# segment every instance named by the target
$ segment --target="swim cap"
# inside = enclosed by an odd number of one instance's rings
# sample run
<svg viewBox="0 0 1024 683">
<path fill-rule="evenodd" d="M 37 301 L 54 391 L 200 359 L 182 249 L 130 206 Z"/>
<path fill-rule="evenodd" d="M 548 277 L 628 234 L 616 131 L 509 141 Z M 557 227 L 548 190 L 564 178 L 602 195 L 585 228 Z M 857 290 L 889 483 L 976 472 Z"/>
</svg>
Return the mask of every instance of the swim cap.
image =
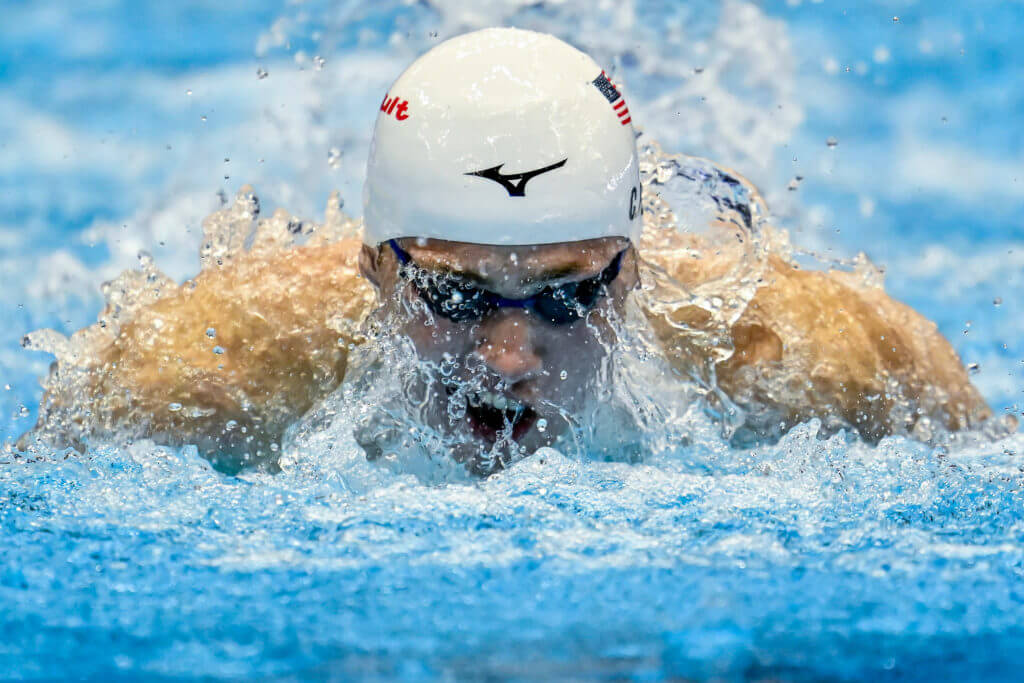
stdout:
<svg viewBox="0 0 1024 683">
<path fill-rule="evenodd" d="M 640 187 L 635 137 L 628 108 L 616 86 L 590 57 L 550 35 L 510 28 L 492 28 L 465 34 L 439 44 L 408 67 L 385 95 L 376 121 L 364 189 L 365 243 L 376 244 L 398 237 L 423 237 L 490 245 L 520 245 L 568 242 L 615 235 L 636 240 L 641 230 Z"/>
</svg>

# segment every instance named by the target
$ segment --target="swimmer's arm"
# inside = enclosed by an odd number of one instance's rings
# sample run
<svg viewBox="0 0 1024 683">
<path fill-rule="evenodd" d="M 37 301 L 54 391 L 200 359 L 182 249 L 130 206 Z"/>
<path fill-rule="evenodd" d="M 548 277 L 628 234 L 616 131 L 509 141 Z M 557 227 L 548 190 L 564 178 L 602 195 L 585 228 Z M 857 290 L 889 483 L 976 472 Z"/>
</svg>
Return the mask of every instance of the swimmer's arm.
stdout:
<svg viewBox="0 0 1024 683">
<path fill-rule="evenodd" d="M 81 447 L 91 434 L 126 431 L 170 444 L 196 443 L 206 451 L 271 458 L 270 450 L 290 423 L 342 382 L 350 344 L 358 342 L 355 331 L 373 299 L 372 288 L 359 275 L 355 259 L 361 245 L 354 239 L 331 244 L 290 248 L 269 254 L 243 253 L 224 266 L 205 269 L 192 283 L 175 287 L 119 325 L 116 335 L 94 333 L 73 367 L 57 367 L 48 380 L 35 435 L 42 435 L 46 425 L 64 425 L 68 443 Z"/>
<path fill-rule="evenodd" d="M 850 273 L 803 271 L 777 257 L 771 257 L 765 281 L 731 330 L 736 352 L 716 368 L 720 385 L 730 396 L 772 407 L 784 425 L 763 425 L 769 432 L 815 416 L 825 421 L 839 417 L 870 440 L 896 433 L 913 433 L 926 439 L 942 429 L 953 431 L 975 426 L 991 417 L 990 409 L 971 382 L 957 354 L 931 321 L 890 297 L 882 288 L 865 285 Z"/>
<path fill-rule="evenodd" d="M 800 421 L 816 417 L 833 426 L 854 426 L 866 438 L 876 439 L 888 434 L 910 432 L 928 438 L 935 428 L 955 430 L 976 426 L 991 417 L 991 411 L 970 380 L 956 353 L 931 322 L 888 296 L 882 288 L 869 286 L 850 273 L 803 271 L 777 254 L 753 260 L 743 245 L 727 243 L 711 249 L 700 237 L 685 234 L 661 234 L 657 247 L 644 255 L 679 288 L 656 282 L 656 298 L 683 301 L 647 314 L 671 363 L 682 376 L 698 375 L 717 385 L 729 399 L 746 410 L 746 428 L 759 437 L 777 435 Z M 706 308 L 706 301 L 733 302 L 740 307 L 738 315 Z M 744 281 L 757 282 L 751 300 L 744 302 L 738 291 Z M 685 303 L 692 293 L 700 293 L 697 302 Z"/>
</svg>

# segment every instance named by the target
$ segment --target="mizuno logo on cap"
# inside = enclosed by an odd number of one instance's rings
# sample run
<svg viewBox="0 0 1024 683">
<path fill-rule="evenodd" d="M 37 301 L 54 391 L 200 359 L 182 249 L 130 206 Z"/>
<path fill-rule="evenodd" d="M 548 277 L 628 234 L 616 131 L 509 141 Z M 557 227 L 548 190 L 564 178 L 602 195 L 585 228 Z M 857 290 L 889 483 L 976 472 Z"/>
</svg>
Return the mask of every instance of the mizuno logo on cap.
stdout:
<svg viewBox="0 0 1024 683">
<path fill-rule="evenodd" d="M 529 180 L 539 175 L 563 166 L 567 163 L 567 158 L 545 167 L 525 172 L 513 174 L 503 174 L 499 172 L 504 163 L 487 169 L 466 173 L 465 175 L 479 176 L 496 182 L 506 189 L 510 197 L 521 197 L 525 196 L 526 185 Z"/>
</svg>

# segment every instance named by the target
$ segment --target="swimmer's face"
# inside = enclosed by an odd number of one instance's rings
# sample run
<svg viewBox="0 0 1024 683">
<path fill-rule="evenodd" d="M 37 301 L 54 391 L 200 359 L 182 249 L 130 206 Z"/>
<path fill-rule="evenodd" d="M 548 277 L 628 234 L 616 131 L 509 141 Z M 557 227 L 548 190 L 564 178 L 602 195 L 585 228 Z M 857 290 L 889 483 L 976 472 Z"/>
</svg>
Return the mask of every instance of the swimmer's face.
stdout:
<svg viewBox="0 0 1024 683">
<path fill-rule="evenodd" d="M 614 339 L 608 318 L 621 313 L 627 294 L 638 282 L 635 251 L 624 238 L 607 238 L 560 244 L 505 247 L 408 238 L 397 241 L 402 252 L 421 272 L 454 275 L 458 281 L 506 299 L 521 300 L 568 283 L 584 283 L 575 288 L 581 292 L 596 284 L 602 293 L 579 318 L 557 324 L 541 312 L 529 308 L 483 306 L 462 320 L 432 313 L 413 283 L 403 276 L 398 254 L 388 244 L 363 248 L 359 263 L 364 274 L 377 286 L 384 301 L 403 300 L 398 332 L 409 336 L 422 359 L 440 363 L 448 353 L 458 361 L 459 373 L 470 374 L 466 367 L 482 367 L 484 391 L 471 396 L 464 427 L 488 445 L 504 433 L 529 452 L 552 442 L 567 426 L 558 409 L 576 415 L 584 403 L 593 378 Z M 446 420 L 447 404 L 436 406 L 437 422 Z M 438 391 L 444 403 L 448 392 Z M 608 285 L 599 285 L 614 276 Z"/>
</svg>

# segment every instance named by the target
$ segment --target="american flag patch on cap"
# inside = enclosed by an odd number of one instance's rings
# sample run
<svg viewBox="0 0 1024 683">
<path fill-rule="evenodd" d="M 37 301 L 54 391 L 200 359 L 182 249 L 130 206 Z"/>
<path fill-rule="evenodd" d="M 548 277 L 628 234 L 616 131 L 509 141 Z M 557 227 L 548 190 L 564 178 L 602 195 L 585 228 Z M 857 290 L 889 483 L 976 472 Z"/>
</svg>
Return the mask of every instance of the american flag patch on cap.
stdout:
<svg viewBox="0 0 1024 683">
<path fill-rule="evenodd" d="M 623 98 L 613 83 L 608 78 L 605 72 L 603 71 L 593 82 L 595 86 L 606 98 L 609 102 L 613 104 L 613 108 L 619 118 L 621 125 L 627 125 L 632 121 L 627 107 Z"/>
</svg>

